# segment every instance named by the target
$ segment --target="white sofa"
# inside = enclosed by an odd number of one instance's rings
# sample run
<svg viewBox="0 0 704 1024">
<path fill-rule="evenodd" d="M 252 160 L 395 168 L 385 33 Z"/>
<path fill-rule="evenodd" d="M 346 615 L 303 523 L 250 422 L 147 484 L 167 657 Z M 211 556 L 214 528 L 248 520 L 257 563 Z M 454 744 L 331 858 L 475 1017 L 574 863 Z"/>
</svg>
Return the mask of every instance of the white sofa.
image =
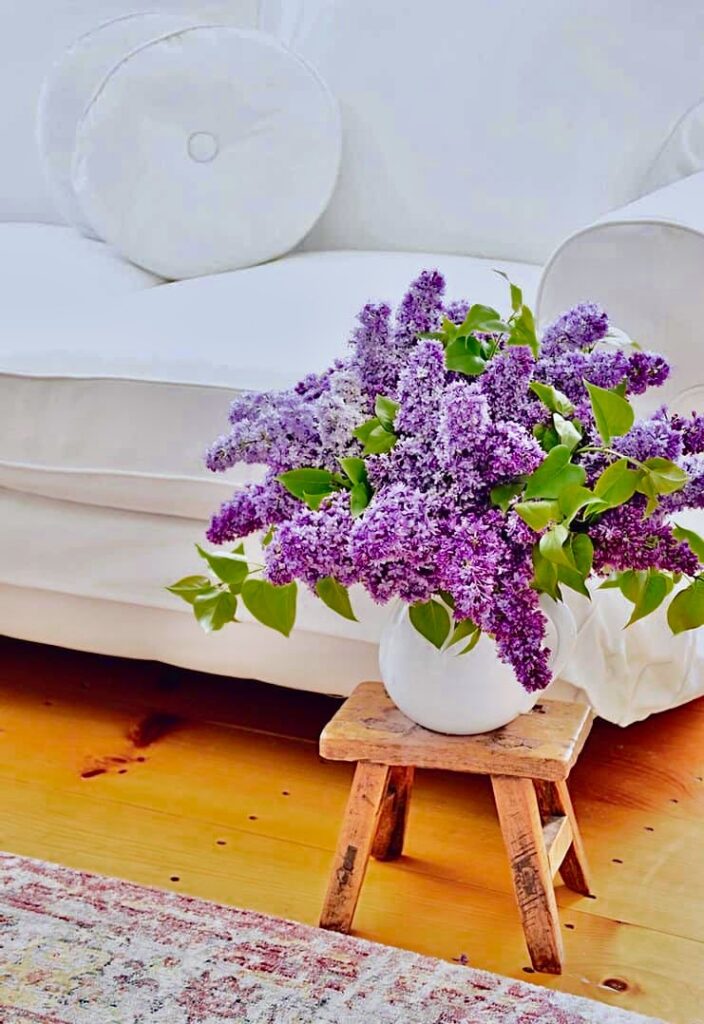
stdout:
<svg viewBox="0 0 704 1024">
<path fill-rule="evenodd" d="M 41 175 L 33 138 L 34 106 L 44 72 L 74 38 L 102 22 L 141 8 L 127 0 L 99 0 L 78 6 L 66 0 L 31 0 L 18 9 L 7 2 L 0 48 L 0 124 L 4 141 L 0 177 L 0 630 L 10 636 L 340 694 L 376 672 L 376 642 L 385 616 L 358 595 L 359 624 L 344 622 L 311 597 L 302 599 L 297 630 L 288 641 L 248 621 L 207 638 L 164 585 L 196 565 L 192 543 L 201 538 L 208 515 L 253 470 L 215 478 L 202 468 L 202 450 L 224 425 L 229 399 L 237 389 L 285 386 L 343 352 L 356 312 L 369 298 L 396 300 L 420 268 L 437 266 L 447 277 L 449 294 L 497 304 L 504 302 L 504 285 L 491 269 L 504 269 L 536 303 L 543 322 L 576 300 L 601 301 L 627 333 L 672 357 L 678 372 L 664 396 L 688 411 L 703 397 L 699 336 L 704 304 L 704 114 L 702 64 L 704 8 L 698 0 L 636 6 L 631 0 L 437 1 L 343 0 L 159 1 L 148 8 L 185 12 L 269 31 L 314 65 L 339 99 L 343 128 L 343 164 L 333 199 L 299 251 L 265 265 L 176 283 L 164 282 L 59 222 Z M 687 672 L 603 713 L 622 723 L 686 699 L 704 687 L 697 659 L 682 647 Z M 585 690 L 589 650 L 583 651 L 569 682 Z M 626 644 L 640 643 L 637 627 Z"/>
</svg>

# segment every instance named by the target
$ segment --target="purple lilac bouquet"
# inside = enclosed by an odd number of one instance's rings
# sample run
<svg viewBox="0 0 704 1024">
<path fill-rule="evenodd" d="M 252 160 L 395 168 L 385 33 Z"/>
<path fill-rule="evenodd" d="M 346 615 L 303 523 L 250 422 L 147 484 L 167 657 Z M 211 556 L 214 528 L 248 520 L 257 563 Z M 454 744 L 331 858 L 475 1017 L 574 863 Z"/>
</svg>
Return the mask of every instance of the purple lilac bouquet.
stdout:
<svg viewBox="0 0 704 1024">
<path fill-rule="evenodd" d="M 490 306 L 445 301 L 445 281 L 437 271 L 425 271 L 412 283 L 395 314 L 387 304 L 367 304 L 359 315 L 348 356 L 286 391 L 242 394 L 231 405 L 229 430 L 207 451 L 207 467 L 219 473 L 240 462 L 265 464 L 265 479 L 239 490 L 213 518 L 206 536 L 214 546 L 238 542 L 233 551 L 199 550 L 212 574 L 185 578 L 169 589 L 189 602 L 205 630 L 216 630 L 235 618 L 239 599 L 262 622 L 288 635 L 294 625 L 298 580 L 341 615 L 354 619 L 347 588 L 358 583 L 378 602 L 404 601 L 415 628 L 438 648 L 462 642 L 462 652 L 470 650 L 483 631 L 495 639 L 498 653 L 528 691 L 541 689 L 551 681 L 539 594 L 561 599 L 563 586 L 590 597 L 587 580 L 594 576 L 619 589 L 633 604 L 632 622 L 654 610 L 680 585 L 667 610 L 675 633 L 704 624 L 704 540 L 670 519 L 679 509 L 704 507 L 704 417 L 671 415 L 664 407 L 649 418 L 636 420 L 629 399 L 663 383 L 670 373 L 665 358 L 623 341 L 598 305 L 579 304 L 552 323 L 538 340 L 532 314 L 516 285 L 510 284 L 511 314 L 505 319 Z M 241 538 L 262 532 L 265 564 L 254 567 L 246 558 Z"/>
</svg>

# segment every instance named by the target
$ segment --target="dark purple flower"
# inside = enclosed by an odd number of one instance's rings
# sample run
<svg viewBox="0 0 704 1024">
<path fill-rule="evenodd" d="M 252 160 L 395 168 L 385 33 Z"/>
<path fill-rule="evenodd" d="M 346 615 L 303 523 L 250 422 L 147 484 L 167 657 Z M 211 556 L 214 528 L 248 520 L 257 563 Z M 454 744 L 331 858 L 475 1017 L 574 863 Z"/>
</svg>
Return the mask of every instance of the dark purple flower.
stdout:
<svg viewBox="0 0 704 1024">
<path fill-rule="evenodd" d="M 404 434 L 414 434 L 425 437 L 436 431 L 443 391 L 448 374 L 445 368 L 444 349 L 438 341 L 425 340 L 418 343 L 408 357 L 398 383 L 398 400 L 400 407 L 395 420 L 395 431 Z"/>
<path fill-rule="evenodd" d="M 275 529 L 271 542 L 265 549 L 266 576 L 271 582 L 281 586 L 295 579 L 301 579 L 312 588 L 322 578 L 332 576 L 345 586 L 355 582 L 356 574 L 350 551 L 350 543 L 353 521 L 349 508 L 349 494 L 339 492 L 323 502 L 320 508 L 314 511 L 297 502 L 295 511 Z"/>
<path fill-rule="evenodd" d="M 609 328 L 609 321 L 606 312 L 594 303 L 583 303 L 574 307 L 550 324 L 543 334 L 541 346 L 543 353 L 549 356 L 568 349 L 588 349 L 606 336 Z"/>
<path fill-rule="evenodd" d="M 680 466 L 689 475 L 689 480 L 682 489 L 665 496 L 661 500 L 662 508 L 669 513 L 689 509 L 699 509 L 704 508 L 704 454 L 684 456 L 680 461 Z"/>
<path fill-rule="evenodd" d="M 206 534 L 208 540 L 216 545 L 238 540 L 258 531 L 266 530 L 270 526 L 284 521 L 298 510 L 299 504 L 270 473 L 263 481 L 248 485 L 234 494 L 233 498 L 224 503 L 212 519 Z"/>
<path fill-rule="evenodd" d="M 687 544 L 675 540 L 669 527 L 660 514 L 645 518 L 645 499 L 638 495 L 627 504 L 606 512 L 589 532 L 594 545 L 594 569 L 601 574 L 607 574 L 613 571 L 656 569 L 695 576 L 699 570 L 698 560 Z"/>
<path fill-rule="evenodd" d="M 681 434 L 664 419 L 659 417 L 653 418 L 636 422 L 633 427 L 626 435 L 614 439 L 613 447 L 622 453 L 640 461 L 656 457 L 677 460 L 682 454 L 683 446 Z"/>
<path fill-rule="evenodd" d="M 411 284 L 399 307 L 396 317 L 395 335 L 397 339 L 402 340 L 408 343 L 416 339 L 419 333 L 433 331 L 439 327 L 443 306 L 442 300 L 445 290 L 445 280 L 437 270 L 425 270 Z"/>
<path fill-rule="evenodd" d="M 397 597 L 409 603 L 428 600 L 438 586 L 434 575 L 436 544 L 434 527 L 429 514 L 425 495 L 401 484 L 394 484 L 375 496 L 365 514 L 355 521 L 351 541 L 351 552 L 359 573 L 358 578 L 375 600 L 381 602 Z"/>
<path fill-rule="evenodd" d="M 470 303 L 465 301 L 460 300 L 449 303 L 444 310 L 444 316 L 455 324 L 461 324 L 465 319 L 470 307 Z"/>
<path fill-rule="evenodd" d="M 401 357 L 391 331 L 391 308 L 385 304 L 367 304 L 358 315 L 358 325 L 353 334 L 351 344 L 354 349 L 351 364 L 358 375 L 362 388 L 370 401 L 370 409 L 376 395 L 394 392 L 400 367 Z"/>
<path fill-rule="evenodd" d="M 531 430 L 535 424 L 545 419 L 547 414 L 544 406 L 528 388 L 535 371 L 535 361 L 529 348 L 525 346 L 514 346 L 506 349 L 491 359 L 486 369 L 478 379 L 478 386 L 488 402 L 491 413 L 495 419 L 510 420 L 520 423 Z"/>
<path fill-rule="evenodd" d="M 626 377 L 628 369 L 628 359 L 621 350 L 599 350 L 589 353 L 576 350 L 574 351 L 555 351 L 553 355 L 541 356 L 536 365 L 535 375 L 536 379 L 552 385 L 562 392 L 576 405 L 589 400 L 584 384 L 584 380 L 603 388 L 612 389 L 618 386 Z"/>
<path fill-rule="evenodd" d="M 635 395 L 643 394 L 648 388 L 662 385 L 668 378 L 670 374 L 670 365 L 662 355 L 644 351 L 635 351 L 629 356 L 626 376 L 628 392 Z"/>
<path fill-rule="evenodd" d="M 689 418 L 678 415 L 673 415 L 670 420 L 672 427 L 682 435 L 683 451 L 686 455 L 704 453 L 704 417 L 693 412 Z"/>
</svg>

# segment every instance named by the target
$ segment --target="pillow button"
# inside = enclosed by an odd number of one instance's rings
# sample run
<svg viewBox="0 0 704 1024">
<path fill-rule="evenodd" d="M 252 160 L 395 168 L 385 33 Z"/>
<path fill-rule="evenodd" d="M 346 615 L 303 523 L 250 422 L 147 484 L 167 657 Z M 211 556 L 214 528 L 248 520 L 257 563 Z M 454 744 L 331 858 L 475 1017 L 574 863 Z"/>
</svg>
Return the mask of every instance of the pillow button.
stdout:
<svg viewBox="0 0 704 1024">
<path fill-rule="evenodd" d="M 196 162 L 205 163 L 212 161 L 217 155 L 219 151 L 219 142 L 216 136 L 209 132 L 199 131 L 191 134 L 188 139 L 187 146 L 187 150 L 190 157 Z"/>
</svg>

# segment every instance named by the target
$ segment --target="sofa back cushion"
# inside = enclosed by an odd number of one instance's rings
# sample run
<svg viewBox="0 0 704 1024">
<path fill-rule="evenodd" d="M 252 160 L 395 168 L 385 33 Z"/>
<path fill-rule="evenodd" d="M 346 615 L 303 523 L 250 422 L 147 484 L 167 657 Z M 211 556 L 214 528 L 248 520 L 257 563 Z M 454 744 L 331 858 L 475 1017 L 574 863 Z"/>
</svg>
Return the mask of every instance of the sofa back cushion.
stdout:
<svg viewBox="0 0 704 1024">
<path fill-rule="evenodd" d="M 263 28 L 273 31 L 315 66 L 341 100 L 344 140 L 342 171 L 334 198 L 306 244 L 314 248 L 329 247 L 425 249 L 541 261 L 567 233 L 637 196 L 650 168 L 681 116 L 704 95 L 704 4 L 699 0 L 647 3 L 640 0 L 432 0 L 263 0 Z"/>
<path fill-rule="evenodd" d="M 50 197 L 41 167 L 35 140 L 35 113 L 41 84 L 52 63 L 81 35 L 112 19 L 144 10 L 168 12 L 225 21 L 246 28 L 255 27 L 258 0 L 110 0 L 91 0 L 82 3 L 68 0 L 0 0 L 3 30 L 0 34 L 0 137 L 3 141 L 0 156 L 0 221 L 19 221 L 58 222 L 62 219 Z"/>
</svg>

